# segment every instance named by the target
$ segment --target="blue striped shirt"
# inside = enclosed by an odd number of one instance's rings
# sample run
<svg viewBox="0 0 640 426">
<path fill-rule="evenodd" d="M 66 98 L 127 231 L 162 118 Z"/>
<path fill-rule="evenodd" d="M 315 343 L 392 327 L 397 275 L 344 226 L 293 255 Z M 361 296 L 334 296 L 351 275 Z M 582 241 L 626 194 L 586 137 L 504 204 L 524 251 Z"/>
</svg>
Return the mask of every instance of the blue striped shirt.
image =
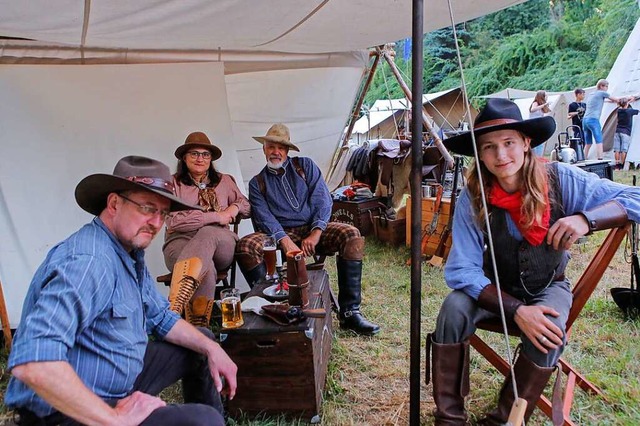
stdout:
<svg viewBox="0 0 640 426">
<path fill-rule="evenodd" d="M 149 333 L 163 338 L 180 318 L 168 309 L 169 303 L 157 290 L 144 262 L 144 251 L 139 250 L 128 253 L 98 217 L 93 221 L 51 249 L 42 265 L 36 271 L 25 299 L 20 326 L 17 331 L 8 363 L 8 368 L 31 362 L 64 361 L 69 363 L 86 386 L 103 399 L 121 398 L 129 394 L 142 368 Z M 29 409 L 39 416 L 49 415 L 55 410 L 20 381 L 11 377 L 5 397 L 5 404 L 10 407 L 21 407 Z"/>
<path fill-rule="evenodd" d="M 287 236 L 283 229 L 308 225 L 312 228 L 318 228 L 324 231 L 331 216 L 332 200 L 330 193 L 319 168 L 311 159 L 304 157 L 298 157 L 300 165 L 304 171 L 305 178 L 301 177 L 296 170 L 290 158 L 286 160 L 281 170 L 277 172 L 266 167 L 259 173 L 264 177 L 265 193 L 261 191 L 256 177 L 252 178 L 249 184 L 249 198 L 252 210 L 252 220 L 256 229 L 274 236 L 277 241 Z"/>
</svg>

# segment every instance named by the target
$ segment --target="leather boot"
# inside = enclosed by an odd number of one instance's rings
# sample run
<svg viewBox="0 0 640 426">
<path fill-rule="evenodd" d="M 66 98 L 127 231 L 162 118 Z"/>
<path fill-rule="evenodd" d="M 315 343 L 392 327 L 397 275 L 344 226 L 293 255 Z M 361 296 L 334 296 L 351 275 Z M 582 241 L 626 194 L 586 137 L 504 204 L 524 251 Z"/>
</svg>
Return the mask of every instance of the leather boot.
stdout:
<svg viewBox="0 0 640 426">
<path fill-rule="evenodd" d="M 436 407 L 434 413 L 435 425 L 464 425 L 468 424 L 465 410 L 464 401 L 469 392 L 469 344 L 468 340 L 461 343 L 447 344 L 440 344 L 433 341 L 433 334 L 427 335 L 426 366 L 427 377 L 426 381 L 427 385 L 430 381 L 429 372 L 433 375 L 433 396 Z M 429 358 L 430 352 L 432 356 L 432 361 L 430 366 Z"/>
<path fill-rule="evenodd" d="M 527 400 L 527 408 L 525 412 L 524 419 L 527 425 L 539 398 L 556 367 L 541 367 L 532 362 L 520 351 L 517 361 L 514 365 L 514 371 L 518 388 L 518 397 Z M 509 375 L 505 381 L 501 389 L 497 408 L 488 414 L 481 424 L 492 425 L 501 425 L 507 422 L 514 400 L 514 396 L 511 375 Z"/>
<path fill-rule="evenodd" d="M 259 263 L 256 265 L 254 258 L 246 253 L 240 253 L 236 252 L 235 257 L 240 270 L 249 286 L 251 288 L 265 279 L 266 273 L 266 266 L 264 262 Z"/>
<path fill-rule="evenodd" d="M 211 317 L 214 303 L 214 299 L 209 299 L 204 296 L 195 296 L 187 305 L 185 315 L 185 320 L 196 327 L 203 327 L 208 329 L 210 326 Z"/>
<path fill-rule="evenodd" d="M 338 298 L 340 309 L 338 317 L 341 328 L 351 330 L 362 335 L 376 335 L 380 330 L 379 326 L 366 320 L 360 311 L 361 293 L 362 260 L 346 260 L 339 256 L 337 258 L 337 269 L 339 293 Z"/>
<path fill-rule="evenodd" d="M 200 283 L 199 278 L 202 268 L 202 261 L 196 257 L 186 259 L 176 262 L 173 269 L 169 297 L 170 309 L 180 315 L 184 312 L 185 308 L 195 293 Z"/>
</svg>

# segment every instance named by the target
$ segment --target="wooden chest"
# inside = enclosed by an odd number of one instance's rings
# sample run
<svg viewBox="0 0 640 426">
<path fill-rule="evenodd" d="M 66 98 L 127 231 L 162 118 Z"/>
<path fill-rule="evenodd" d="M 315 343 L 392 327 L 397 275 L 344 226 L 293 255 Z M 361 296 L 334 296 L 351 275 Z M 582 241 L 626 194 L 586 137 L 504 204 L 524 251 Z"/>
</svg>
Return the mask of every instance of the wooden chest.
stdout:
<svg viewBox="0 0 640 426">
<path fill-rule="evenodd" d="M 430 226 L 431 223 L 434 216 L 435 202 L 436 201 L 434 197 L 422 198 L 422 219 L 421 228 L 423 231 Z M 442 201 L 435 232 L 436 234 L 440 235 L 448 223 L 450 211 L 450 198 L 442 198 Z M 406 245 L 411 246 L 411 222 L 410 218 L 411 206 L 411 197 L 408 197 L 406 210 L 407 214 L 406 229 Z M 434 242 L 434 251 L 438 242 Z"/>
<path fill-rule="evenodd" d="M 367 236 L 373 232 L 373 228 L 372 217 L 379 214 L 381 206 L 380 197 L 372 198 L 360 201 L 334 201 L 332 209 L 331 221 L 351 224 L 360 230 L 362 236 Z"/>
<path fill-rule="evenodd" d="M 333 336 L 328 274 L 325 270 L 309 271 L 310 287 L 310 308 L 325 308 L 327 312 L 325 318 L 309 319 L 294 325 L 282 326 L 251 312 L 244 314 L 245 324 L 237 329 L 222 331 L 220 337 L 222 346 L 238 367 L 238 386 L 235 398 L 228 402 L 227 408 L 231 417 L 236 416 L 242 412 L 252 415 L 263 414 L 276 416 L 283 415 L 292 418 L 303 418 L 313 423 L 319 422 L 323 393 Z M 248 294 L 261 296 L 265 285 L 258 285 Z"/>
<path fill-rule="evenodd" d="M 394 246 L 400 246 L 405 243 L 406 222 L 406 218 L 390 220 L 385 217 L 387 216 L 374 216 L 373 221 L 375 237 L 379 240 Z"/>
</svg>

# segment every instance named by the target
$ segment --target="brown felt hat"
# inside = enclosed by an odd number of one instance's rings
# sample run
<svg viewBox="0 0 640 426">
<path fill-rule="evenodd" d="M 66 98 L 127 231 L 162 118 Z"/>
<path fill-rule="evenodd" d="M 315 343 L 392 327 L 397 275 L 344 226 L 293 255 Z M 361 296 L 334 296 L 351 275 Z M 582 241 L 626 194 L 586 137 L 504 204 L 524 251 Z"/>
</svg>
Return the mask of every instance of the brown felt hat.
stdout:
<svg viewBox="0 0 640 426">
<path fill-rule="evenodd" d="M 517 105 L 510 100 L 498 98 L 493 98 L 488 100 L 487 104 L 477 116 L 474 122 L 473 131 L 476 137 L 480 135 L 495 131 L 509 129 L 515 130 L 520 132 L 531 138 L 531 146 L 532 148 L 541 144 L 548 140 L 553 134 L 556 128 L 556 124 L 553 117 L 547 116 L 524 120 Z M 443 140 L 443 143 L 446 148 L 456 153 L 468 156 L 473 156 L 474 154 L 471 135 L 471 131 Z"/>
<path fill-rule="evenodd" d="M 267 132 L 266 136 L 259 136 L 253 137 L 255 140 L 262 144 L 268 141 L 269 142 L 277 143 L 287 147 L 295 151 L 300 152 L 299 148 L 291 142 L 290 137 L 290 133 L 289 129 L 285 124 L 278 123 L 271 126 Z"/>
<path fill-rule="evenodd" d="M 182 160 L 185 153 L 189 150 L 196 148 L 202 148 L 206 149 L 210 151 L 212 156 L 211 161 L 214 161 L 218 159 L 222 156 L 222 151 L 216 146 L 212 144 L 206 134 L 202 132 L 194 132 L 188 135 L 183 145 L 180 145 L 176 150 L 174 154 L 180 160 Z"/>
<path fill-rule="evenodd" d="M 115 167 L 112 175 L 104 174 L 94 174 L 86 177 L 80 181 L 75 190 L 75 197 L 78 204 L 82 209 L 94 215 L 99 215 L 106 206 L 107 196 L 111 193 L 117 193 L 130 190 L 146 190 L 157 194 L 171 201 L 170 211 L 196 209 L 201 211 L 201 207 L 185 204 L 173 194 L 174 188 L 172 177 L 168 166 L 157 160 L 140 156 L 128 156 L 119 160 Z"/>
</svg>

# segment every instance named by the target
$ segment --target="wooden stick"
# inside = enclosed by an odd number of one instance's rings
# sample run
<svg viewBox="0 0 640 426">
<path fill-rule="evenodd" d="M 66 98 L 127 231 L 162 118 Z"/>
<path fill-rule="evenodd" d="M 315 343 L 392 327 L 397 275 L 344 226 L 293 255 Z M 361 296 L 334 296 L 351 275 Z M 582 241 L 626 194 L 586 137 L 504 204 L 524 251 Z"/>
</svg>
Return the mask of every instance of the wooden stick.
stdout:
<svg viewBox="0 0 640 426">
<path fill-rule="evenodd" d="M 4 336 L 5 347 L 10 351 L 12 344 L 12 337 L 10 325 L 4 295 L 1 280 L 0 282 L 0 319 Z"/>
<path fill-rule="evenodd" d="M 527 401 L 519 397 L 514 403 L 510 412 L 506 425 L 513 426 L 521 426 L 524 420 L 524 417 L 527 406 Z"/>
<path fill-rule="evenodd" d="M 450 155 L 436 131 L 431 124 L 429 120 L 430 117 L 423 106 L 421 113 L 423 123 L 430 133 L 434 140 L 434 143 L 445 159 L 447 168 L 451 168 L 454 164 L 453 157 Z M 400 86 L 409 102 L 412 102 L 412 94 L 409 88 L 404 81 L 394 61 L 390 56 L 387 50 L 380 49 L 379 47 L 376 47 L 376 51 L 384 58 L 389 65 Z"/>
</svg>

